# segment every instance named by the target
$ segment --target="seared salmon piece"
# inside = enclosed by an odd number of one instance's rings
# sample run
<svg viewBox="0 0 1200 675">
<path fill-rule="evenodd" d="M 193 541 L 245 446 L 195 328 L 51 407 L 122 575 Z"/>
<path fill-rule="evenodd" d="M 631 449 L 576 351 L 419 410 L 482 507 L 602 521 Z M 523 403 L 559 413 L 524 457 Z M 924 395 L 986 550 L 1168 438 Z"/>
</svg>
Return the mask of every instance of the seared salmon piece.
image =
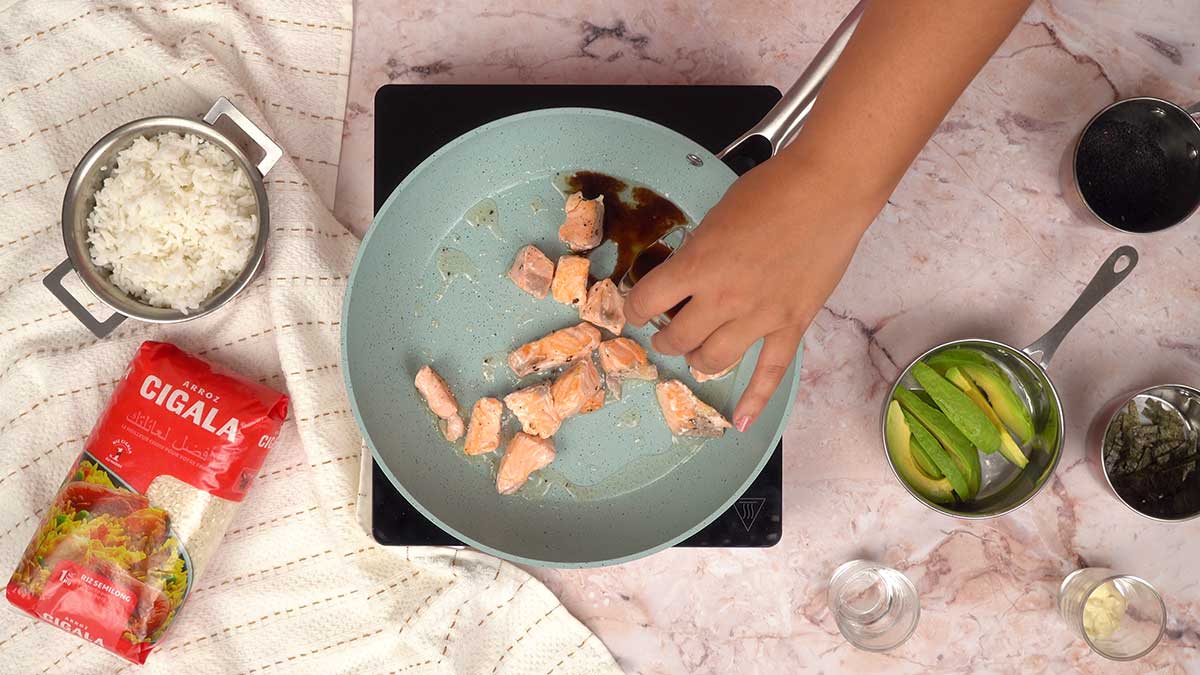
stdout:
<svg viewBox="0 0 1200 675">
<path fill-rule="evenodd" d="M 535 437 L 522 432 L 517 432 L 506 448 L 498 468 L 496 483 L 498 494 L 511 495 L 526 483 L 531 473 L 547 466 L 554 460 L 556 455 L 552 440 Z"/>
<path fill-rule="evenodd" d="M 678 380 L 670 380 L 656 384 L 656 395 L 667 424 L 673 434 L 678 436 L 723 437 L 724 429 L 733 427 L 719 412 L 699 399 L 688 387 Z"/>
<path fill-rule="evenodd" d="M 485 397 L 478 400 L 473 407 L 467 431 L 464 452 L 468 455 L 478 455 L 492 452 L 499 448 L 501 431 L 501 418 L 503 410 L 503 404 L 497 398 Z"/>
<path fill-rule="evenodd" d="M 581 323 L 574 326 L 555 331 L 537 340 L 523 345 L 509 355 L 508 362 L 511 370 L 519 377 L 551 369 L 590 355 L 600 343 L 600 332 L 596 327 L 586 323 Z"/>
<path fill-rule="evenodd" d="M 544 299 L 548 294 L 555 272 L 554 263 L 534 245 L 527 245 L 519 251 L 507 276 L 521 289 L 539 299 Z"/>
<path fill-rule="evenodd" d="M 603 393 L 599 373 L 589 357 L 577 361 L 559 376 L 550 387 L 556 414 L 562 420 L 580 413 L 587 404 L 599 393 Z"/>
<path fill-rule="evenodd" d="M 643 380 L 656 380 L 658 375 L 656 366 L 649 362 L 646 351 L 634 340 L 622 336 L 601 343 L 599 347 L 600 362 L 606 376 L 607 386 L 617 400 L 621 399 L 621 381 L 630 379 Z"/>
<path fill-rule="evenodd" d="M 520 422 L 525 433 L 544 438 L 548 438 L 556 433 L 562 421 L 556 411 L 550 384 L 543 382 L 508 394 L 504 399 L 504 403 Z"/>
<path fill-rule="evenodd" d="M 590 399 L 586 402 L 579 412 L 579 414 L 588 414 L 601 409 L 606 404 L 606 393 L 602 388 Z"/>
<path fill-rule="evenodd" d="M 565 205 L 565 219 L 559 230 L 559 237 L 572 251 L 581 252 L 595 248 L 601 243 L 603 236 L 604 206 L 602 195 L 592 200 L 585 199 L 582 193 L 574 193 L 567 197 Z"/>
<path fill-rule="evenodd" d="M 690 373 L 699 384 L 707 381 L 719 379 L 724 377 L 734 370 L 740 363 L 740 358 L 732 364 L 732 365 L 721 371 L 715 374 L 705 374 L 693 367 L 689 366 Z"/>
<path fill-rule="evenodd" d="M 590 261 L 585 257 L 570 255 L 559 257 L 555 271 L 551 289 L 553 297 L 558 302 L 574 306 L 578 306 L 586 300 L 590 265 Z"/>
<path fill-rule="evenodd" d="M 623 329 L 626 322 L 623 306 L 625 300 L 620 294 L 615 284 L 609 279 L 604 279 L 593 284 L 583 305 L 580 309 L 580 317 L 584 320 L 606 329 L 615 335 L 619 335 Z"/>
<path fill-rule="evenodd" d="M 432 368 L 426 364 L 419 370 L 415 380 L 415 386 L 426 402 L 432 412 L 446 423 L 443 433 L 447 439 L 452 442 L 456 441 L 462 436 L 464 429 L 464 424 L 458 413 L 458 403 L 445 380 Z"/>
</svg>

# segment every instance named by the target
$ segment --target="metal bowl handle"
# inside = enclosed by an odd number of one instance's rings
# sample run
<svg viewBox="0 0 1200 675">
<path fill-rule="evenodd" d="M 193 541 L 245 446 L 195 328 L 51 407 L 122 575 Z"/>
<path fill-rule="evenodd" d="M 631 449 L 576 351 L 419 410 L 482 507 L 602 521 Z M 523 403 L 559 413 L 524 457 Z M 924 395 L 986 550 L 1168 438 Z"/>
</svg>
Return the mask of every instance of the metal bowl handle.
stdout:
<svg viewBox="0 0 1200 675">
<path fill-rule="evenodd" d="M 1117 287 L 1134 268 L 1138 261 L 1138 252 L 1132 246 L 1122 246 L 1115 250 L 1104 263 L 1066 314 L 1048 331 L 1041 337 L 1023 350 L 1029 356 L 1043 367 L 1047 368 L 1055 352 L 1070 330 L 1097 304 L 1108 294 Z M 1118 271 L 1121 260 L 1127 260 L 1128 264 Z"/>
<path fill-rule="evenodd" d="M 43 279 L 43 285 L 82 323 L 98 338 L 105 338 L 123 322 L 127 317 L 122 314 L 114 312 L 112 316 L 103 321 L 98 321 L 61 283 L 66 274 L 75 269 L 68 258 L 62 262 Z"/>
<path fill-rule="evenodd" d="M 220 117 L 225 116 L 253 141 L 257 144 L 264 154 L 263 158 L 256 165 L 261 175 L 265 176 L 282 157 L 283 153 L 282 148 L 268 137 L 259 127 L 252 122 L 225 97 L 220 97 L 202 119 L 209 125 L 214 125 Z"/>
<path fill-rule="evenodd" d="M 860 0 L 837 27 L 796 82 L 762 120 L 716 155 L 722 159 L 754 136 L 762 137 L 770 143 L 772 157 L 798 134 L 814 103 L 821 87 L 852 35 L 865 9 L 868 0 Z"/>
</svg>

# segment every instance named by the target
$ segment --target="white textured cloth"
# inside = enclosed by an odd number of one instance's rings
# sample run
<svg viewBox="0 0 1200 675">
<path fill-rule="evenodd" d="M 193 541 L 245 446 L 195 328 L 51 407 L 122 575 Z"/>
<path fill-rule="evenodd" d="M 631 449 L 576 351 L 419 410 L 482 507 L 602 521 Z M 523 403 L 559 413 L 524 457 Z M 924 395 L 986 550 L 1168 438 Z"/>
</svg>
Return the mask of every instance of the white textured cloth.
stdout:
<svg viewBox="0 0 1200 675">
<path fill-rule="evenodd" d="M 564 609 L 550 592 L 521 570 L 475 552 L 444 549 L 387 549 L 375 545 L 356 523 L 355 508 L 360 441 L 339 374 L 339 306 L 358 242 L 331 216 L 351 47 L 351 3 L 347 0 L 110 0 L 90 2 L 36 0 L 0 11 L 0 441 L 0 575 L 5 581 L 137 346 L 145 339 L 168 340 L 292 395 L 291 417 L 223 543 L 163 642 L 141 668 L 25 615 L 0 611 L 0 673 L 251 673 L 274 672 L 597 673 L 617 670 L 605 647 Z M 236 302 L 209 317 L 166 328 L 128 321 L 106 340 L 95 340 L 43 287 L 40 280 L 65 257 L 58 222 L 65 182 L 80 156 L 105 133 L 127 121 L 150 115 L 200 116 L 223 94 L 285 148 L 284 158 L 267 177 L 272 229 L 265 270 Z M 67 284 L 101 316 L 104 310 L 71 275 Z"/>
</svg>

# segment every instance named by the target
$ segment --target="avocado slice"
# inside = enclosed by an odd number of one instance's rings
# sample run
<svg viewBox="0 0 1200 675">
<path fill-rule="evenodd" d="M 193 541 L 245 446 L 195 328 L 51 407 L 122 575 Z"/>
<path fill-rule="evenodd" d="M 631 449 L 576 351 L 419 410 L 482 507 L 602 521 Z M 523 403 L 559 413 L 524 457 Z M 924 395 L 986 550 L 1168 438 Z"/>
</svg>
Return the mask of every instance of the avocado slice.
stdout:
<svg viewBox="0 0 1200 675">
<path fill-rule="evenodd" d="M 946 417 L 981 451 L 988 454 L 994 453 L 999 449 L 1000 441 L 998 432 L 979 408 L 960 390 L 946 379 L 924 363 L 915 363 L 911 372 L 916 379 L 933 398 Z"/>
<path fill-rule="evenodd" d="M 948 452 L 958 459 L 958 464 L 967 478 L 969 495 L 960 495 L 969 500 L 979 491 L 981 477 L 981 467 L 978 453 L 967 438 L 950 421 L 942 412 L 928 405 L 915 393 L 901 387 L 896 389 L 894 398 L 929 430 Z"/>
<path fill-rule="evenodd" d="M 886 418 L 885 428 L 887 450 L 897 473 L 906 484 L 919 494 L 932 502 L 940 504 L 952 503 L 954 499 L 952 486 L 946 478 L 934 479 L 923 473 L 917 465 L 911 451 L 912 435 L 897 401 L 892 401 L 889 406 Z"/>
<path fill-rule="evenodd" d="M 954 347 L 942 351 L 925 359 L 924 362 L 939 373 L 944 375 L 947 368 L 964 365 L 976 365 L 988 368 L 1001 376 L 1002 372 L 997 364 L 978 350 L 962 347 Z"/>
<path fill-rule="evenodd" d="M 912 452 L 915 462 L 922 471 L 924 473 L 935 479 L 943 477 L 943 473 L 926 450 L 922 441 L 915 438 L 911 446 Z M 906 418 L 910 428 L 914 428 L 913 421 Z"/>
<path fill-rule="evenodd" d="M 927 453 L 945 476 L 959 497 L 965 500 L 971 492 L 966 470 L 959 459 L 951 453 L 947 452 L 937 440 L 919 420 L 906 410 L 903 414 L 913 436 L 914 456 L 918 447 Z"/>
<path fill-rule="evenodd" d="M 995 411 L 986 399 L 983 393 L 956 367 L 952 367 L 946 371 L 946 378 L 960 388 L 981 409 L 998 431 L 1000 435 L 1000 445 L 999 452 L 1008 460 L 1019 468 L 1024 469 L 1028 461 L 1021 449 L 1012 438 Z"/>
<path fill-rule="evenodd" d="M 965 364 L 960 368 L 986 396 L 988 401 L 1002 422 L 1015 433 L 1021 444 L 1027 443 L 1033 438 L 1034 431 L 1031 413 L 1004 375 L 987 368 L 972 364 Z"/>
</svg>

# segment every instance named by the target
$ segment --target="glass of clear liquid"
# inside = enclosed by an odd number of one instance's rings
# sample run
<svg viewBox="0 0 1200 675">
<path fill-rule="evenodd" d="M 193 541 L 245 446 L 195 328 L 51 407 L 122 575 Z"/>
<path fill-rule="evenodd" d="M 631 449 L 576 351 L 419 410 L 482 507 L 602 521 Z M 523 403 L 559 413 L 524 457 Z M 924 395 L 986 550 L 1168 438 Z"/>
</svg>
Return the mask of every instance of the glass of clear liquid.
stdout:
<svg viewBox="0 0 1200 675">
<path fill-rule="evenodd" d="M 890 650 L 904 643 L 915 631 L 920 613 L 918 592 L 912 582 L 901 572 L 876 563 L 864 560 L 853 560 L 843 564 L 833 573 L 828 592 L 828 603 L 840 631 L 851 644 L 860 649 L 879 652 Z"/>
<path fill-rule="evenodd" d="M 1149 653 L 1160 641 L 1165 630 L 1166 618 L 1165 603 L 1151 584 L 1141 578 L 1122 574 L 1106 568 L 1084 568 L 1072 572 L 1061 584 L 1058 598 L 1060 614 L 1076 634 L 1083 638 L 1094 652 L 1112 660 L 1123 661 L 1135 660 Z"/>
</svg>

